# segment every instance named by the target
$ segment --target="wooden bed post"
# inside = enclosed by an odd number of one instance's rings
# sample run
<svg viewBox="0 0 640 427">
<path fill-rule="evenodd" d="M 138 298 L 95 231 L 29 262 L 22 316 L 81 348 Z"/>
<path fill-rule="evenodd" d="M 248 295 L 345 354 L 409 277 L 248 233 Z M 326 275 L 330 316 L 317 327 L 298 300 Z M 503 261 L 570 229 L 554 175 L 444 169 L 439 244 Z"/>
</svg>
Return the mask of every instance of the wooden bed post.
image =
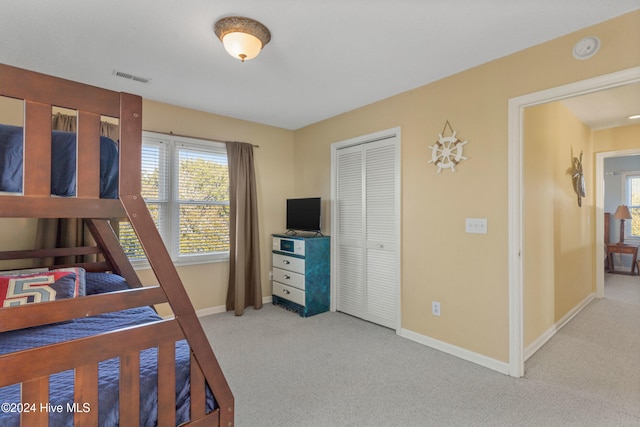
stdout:
<svg viewBox="0 0 640 427">
<path fill-rule="evenodd" d="M 126 195 L 137 195 L 141 194 L 141 178 L 142 134 L 142 98 L 131 94 L 120 93 L 120 121 L 119 128 L 120 136 L 119 153 L 120 177 L 127 177 L 119 180 L 119 193 L 121 196 Z"/>
</svg>

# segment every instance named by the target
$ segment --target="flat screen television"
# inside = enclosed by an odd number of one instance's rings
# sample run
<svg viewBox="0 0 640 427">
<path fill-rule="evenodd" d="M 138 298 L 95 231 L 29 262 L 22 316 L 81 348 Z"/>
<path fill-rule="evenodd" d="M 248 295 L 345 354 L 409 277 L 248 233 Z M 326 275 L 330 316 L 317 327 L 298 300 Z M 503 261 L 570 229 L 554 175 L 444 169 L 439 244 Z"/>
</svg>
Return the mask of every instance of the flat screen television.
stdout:
<svg viewBox="0 0 640 427">
<path fill-rule="evenodd" d="M 321 232 L 321 197 L 316 197 L 314 198 L 309 198 L 287 199 L 286 224 L 287 231 L 304 231 Z"/>
</svg>

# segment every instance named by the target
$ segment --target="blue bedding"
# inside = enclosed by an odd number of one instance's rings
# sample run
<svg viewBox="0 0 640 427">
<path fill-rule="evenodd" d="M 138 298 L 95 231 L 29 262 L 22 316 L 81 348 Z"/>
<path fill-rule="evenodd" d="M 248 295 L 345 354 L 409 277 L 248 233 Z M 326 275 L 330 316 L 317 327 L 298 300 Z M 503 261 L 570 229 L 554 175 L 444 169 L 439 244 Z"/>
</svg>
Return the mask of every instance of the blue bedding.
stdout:
<svg viewBox="0 0 640 427">
<path fill-rule="evenodd" d="M 146 306 L 127 310 L 74 320 L 69 322 L 8 332 L 0 334 L 0 354 L 12 352 L 44 345 L 93 335 L 107 331 L 154 321 L 162 319 L 150 308 Z M 119 413 L 118 398 L 119 359 L 110 359 L 99 363 L 99 408 L 88 408 L 92 410 L 98 410 L 99 426 L 117 426 Z M 157 426 L 157 349 L 153 348 L 141 351 L 140 362 L 140 426 Z M 49 412 L 49 425 L 58 426 L 73 426 L 73 412 L 66 411 L 67 403 L 73 403 L 73 370 L 51 375 L 49 401 L 44 403 L 63 406 L 63 412 Z M 176 343 L 176 425 L 189 421 L 190 409 L 189 382 L 190 350 L 185 340 Z M 102 274 L 107 282 L 98 274 L 87 273 L 87 294 L 99 293 L 108 288 L 112 290 L 123 289 L 124 280 L 118 276 L 109 274 Z M 20 403 L 20 390 L 18 385 L 0 388 L 0 403 Z M 19 413 L 2 411 L 0 413 L 0 426 L 19 426 Z M 215 408 L 213 396 L 207 393 L 207 407 L 209 411 Z M 97 289 L 91 281 L 97 278 L 100 282 Z M 38 411 L 42 402 L 36 402 L 36 407 Z"/>
<path fill-rule="evenodd" d="M 52 131 L 51 187 L 51 194 L 59 196 L 75 196 L 76 188 L 76 134 L 71 132 Z M 0 191 L 9 192 L 22 192 L 23 178 L 23 127 L 0 124 Z M 115 142 L 107 137 L 100 137 L 100 198 L 118 198 L 118 154 Z"/>
</svg>

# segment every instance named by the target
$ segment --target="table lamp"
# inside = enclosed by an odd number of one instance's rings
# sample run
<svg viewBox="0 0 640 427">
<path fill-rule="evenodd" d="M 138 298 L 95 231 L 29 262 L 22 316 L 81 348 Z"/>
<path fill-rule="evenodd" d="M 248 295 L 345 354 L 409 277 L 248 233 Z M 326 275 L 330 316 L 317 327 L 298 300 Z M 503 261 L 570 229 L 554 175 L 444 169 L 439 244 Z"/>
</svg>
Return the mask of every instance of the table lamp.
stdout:
<svg viewBox="0 0 640 427">
<path fill-rule="evenodd" d="M 624 244 L 624 223 L 626 219 L 632 219 L 629 209 L 626 205 L 619 205 L 614 214 L 614 218 L 620 220 L 620 231 L 619 244 Z"/>
</svg>

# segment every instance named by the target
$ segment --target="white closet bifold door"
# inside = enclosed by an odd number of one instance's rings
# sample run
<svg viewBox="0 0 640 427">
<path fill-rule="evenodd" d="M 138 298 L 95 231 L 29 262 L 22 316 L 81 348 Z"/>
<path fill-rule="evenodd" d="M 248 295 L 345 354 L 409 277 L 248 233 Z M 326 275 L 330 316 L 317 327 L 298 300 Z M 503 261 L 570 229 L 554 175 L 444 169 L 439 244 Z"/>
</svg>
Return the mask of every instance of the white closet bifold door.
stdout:
<svg viewBox="0 0 640 427">
<path fill-rule="evenodd" d="M 337 289 L 337 310 L 362 318 L 365 316 L 364 259 L 363 176 L 363 154 L 362 145 L 342 149 L 338 151 L 337 166 L 338 242 L 337 240 L 338 256 L 337 275 L 338 280 Z"/>
<path fill-rule="evenodd" d="M 395 203 L 395 149 L 394 145 L 384 141 L 366 144 L 365 153 L 365 189 L 366 255 L 366 303 L 368 319 L 376 323 L 389 327 L 395 327 L 396 315 L 396 252 L 397 248 L 395 243 L 398 237 L 395 218 L 396 207 Z"/>
<path fill-rule="evenodd" d="M 337 310 L 392 328 L 396 327 L 398 285 L 397 281 L 399 240 L 397 195 L 398 181 L 396 138 L 366 143 L 337 150 L 337 221 L 338 226 L 337 257 Z"/>
</svg>

